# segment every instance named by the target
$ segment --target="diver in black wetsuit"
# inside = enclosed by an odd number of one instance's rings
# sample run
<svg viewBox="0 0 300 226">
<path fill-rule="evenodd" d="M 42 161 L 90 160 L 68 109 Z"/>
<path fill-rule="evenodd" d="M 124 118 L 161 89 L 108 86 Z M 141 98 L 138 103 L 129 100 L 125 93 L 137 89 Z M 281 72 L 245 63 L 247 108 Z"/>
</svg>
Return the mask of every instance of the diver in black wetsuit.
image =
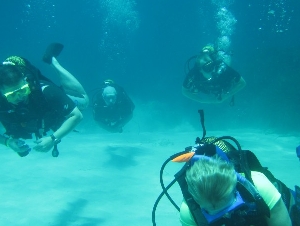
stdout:
<svg viewBox="0 0 300 226">
<path fill-rule="evenodd" d="M 123 127 L 131 120 L 135 106 L 131 99 L 126 93 L 123 88 L 114 83 L 111 79 L 104 81 L 104 85 L 99 93 L 97 94 L 93 104 L 93 115 L 94 119 L 99 125 L 101 127 L 110 132 L 119 133 L 123 132 Z"/>
<path fill-rule="evenodd" d="M 187 97 L 193 100 L 203 103 L 220 103 L 231 97 L 245 86 L 246 83 L 239 73 L 225 63 L 225 61 L 218 57 L 218 51 L 215 51 L 214 47 L 210 45 L 203 47 L 201 54 L 196 57 L 196 61 L 194 67 L 188 71 L 187 75 L 184 80 L 182 88 L 182 93 Z"/>
</svg>

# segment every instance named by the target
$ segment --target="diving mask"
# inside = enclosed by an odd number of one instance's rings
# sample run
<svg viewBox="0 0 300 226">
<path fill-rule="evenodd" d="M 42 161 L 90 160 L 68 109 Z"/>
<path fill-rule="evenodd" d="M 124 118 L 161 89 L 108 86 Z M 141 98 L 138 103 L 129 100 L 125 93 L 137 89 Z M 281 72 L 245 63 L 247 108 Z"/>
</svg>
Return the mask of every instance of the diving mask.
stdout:
<svg viewBox="0 0 300 226">
<path fill-rule="evenodd" d="M 201 210 L 202 212 L 209 224 L 216 221 L 221 218 L 228 213 L 229 213 L 239 208 L 245 204 L 245 203 L 242 198 L 240 194 L 236 190 L 236 194 L 234 202 L 229 206 L 217 213 L 213 215 L 211 215 L 205 210 L 201 208 Z"/>
<path fill-rule="evenodd" d="M 15 90 L 8 92 L 7 92 L 3 94 L 9 102 L 13 102 L 18 96 L 22 96 L 23 97 L 29 95 L 31 92 L 30 88 L 28 83 L 26 83 L 26 84 Z"/>
</svg>

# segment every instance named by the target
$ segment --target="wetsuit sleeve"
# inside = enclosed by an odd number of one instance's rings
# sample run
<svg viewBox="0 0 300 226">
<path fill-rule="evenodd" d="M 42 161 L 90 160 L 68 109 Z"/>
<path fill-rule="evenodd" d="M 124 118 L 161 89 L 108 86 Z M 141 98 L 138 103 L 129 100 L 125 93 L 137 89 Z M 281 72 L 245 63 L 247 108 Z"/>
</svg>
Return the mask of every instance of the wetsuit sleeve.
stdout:
<svg viewBox="0 0 300 226">
<path fill-rule="evenodd" d="M 54 85 L 47 85 L 44 87 L 42 87 L 43 92 L 45 97 L 47 101 L 50 106 L 48 106 L 59 114 L 57 115 L 63 116 L 67 116 L 73 111 L 76 106 L 74 102 L 65 94 L 63 90 L 58 87 Z"/>
<path fill-rule="evenodd" d="M 275 205 L 281 197 L 281 195 L 275 187 L 267 178 L 263 173 L 252 171 L 251 173 L 251 177 L 253 181 L 255 186 L 266 203 L 270 209 L 271 210 Z"/>
<path fill-rule="evenodd" d="M 182 225 L 183 226 L 197 226 L 187 204 L 184 199 L 183 201 L 180 208 L 180 221 Z"/>
</svg>

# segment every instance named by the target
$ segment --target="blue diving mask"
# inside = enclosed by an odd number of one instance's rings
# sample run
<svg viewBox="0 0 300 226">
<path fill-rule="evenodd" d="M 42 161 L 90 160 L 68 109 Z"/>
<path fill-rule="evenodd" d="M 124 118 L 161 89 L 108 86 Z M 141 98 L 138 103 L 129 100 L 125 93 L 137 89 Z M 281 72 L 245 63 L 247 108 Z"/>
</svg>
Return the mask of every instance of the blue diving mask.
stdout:
<svg viewBox="0 0 300 226">
<path fill-rule="evenodd" d="M 219 212 L 217 214 L 211 215 L 205 210 L 201 208 L 201 210 L 204 216 L 209 224 L 214 222 L 221 218 L 225 215 L 239 208 L 245 204 L 245 203 L 239 193 L 239 192 L 236 191 L 236 195 L 235 200 L 232 204 Z"/>
</svg>

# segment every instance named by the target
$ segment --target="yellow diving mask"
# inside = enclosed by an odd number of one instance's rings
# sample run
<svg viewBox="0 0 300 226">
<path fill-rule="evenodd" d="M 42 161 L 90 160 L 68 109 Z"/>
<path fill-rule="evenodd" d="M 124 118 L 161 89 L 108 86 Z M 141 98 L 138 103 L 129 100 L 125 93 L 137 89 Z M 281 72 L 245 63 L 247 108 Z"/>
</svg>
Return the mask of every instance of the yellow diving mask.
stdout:
<svg viewBox="0 0 300 226">
<path fill-rule="evenodd" d="M 9 102 L 13 102 L 16 98 L 16 97 L 20 96 L 24 96 L 22 97 L 29 95 L 31 92 L 30 88 L 28 83 L 25 84 L 19 88 L 13 91 L 7 92 L 3 94 Z"/>
</svg>

